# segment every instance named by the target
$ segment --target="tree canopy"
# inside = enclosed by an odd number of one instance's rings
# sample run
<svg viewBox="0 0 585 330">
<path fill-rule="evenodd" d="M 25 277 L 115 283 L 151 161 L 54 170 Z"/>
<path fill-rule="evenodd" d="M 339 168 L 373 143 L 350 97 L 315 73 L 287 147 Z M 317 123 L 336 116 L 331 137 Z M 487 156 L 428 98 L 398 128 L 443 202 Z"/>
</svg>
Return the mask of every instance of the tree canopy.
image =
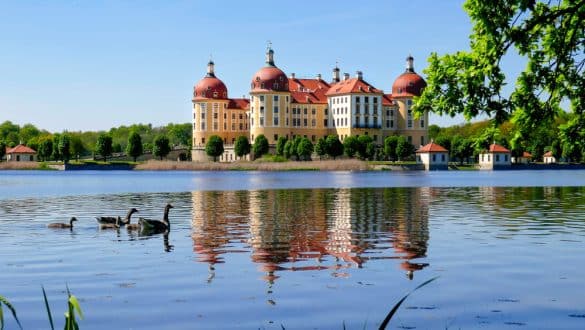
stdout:
<svg viewBox="0 0 585 330">
<path fill-rule="evenodd" d="M 95 152 L 100 155 L 104 158 L 104 161 L 107 161 L 107 157 L 111 155 L 112 153 L 112 137 L 104 133 L 98 137 L 95 148 Z"/>
<path fill-rule="evenodd" d="M 441 115 L 451 115 L 462 114 L 469 120 L 481 114 L 485 114 L 492 118 L 495 124 L 500 124 L 509 119 L 517 126 L 514 141 L 526 140 L 528 135 L 541 127 L 553 124 L 556 119 L 564 113 L 563 105 L 567 103 L 573 115 L 570 120 L 559 126 L 559 136 L 565 145 L 585 151 L 585 74 L 585 0 L 538 1 L 534 0 L 497 0 L 493 1 L 467 0 L 463 6 L 470 17 L 473 27 L 470 37 L 470 50 L 440 56 L 433 52 L 428 60 L 429 66 L 424 71 L 428 85 L 415 103 L 414 110 L 419 115 L 425 111 L 433 111 Z M 526 61 L 526 66 L 518 77 L 510 94 L 505 96 L 506 75 L 501 68 L 502 59 L 516 54 Z"/>
<path fill-rule="evenodd" d="M 223 154 L 224 150 L 223 140 L 217 135 L 211 135 L 205 147 L 206 154 L 211 157 L 212 157 L 214 162 L 216 162 L 218 157 Z"/>
<path fill-rule="evenodd" d="M 132 157 L 134 162 L 136 162 L 138 157 L 142 155 L 143 153 L 143 146 L 141 136 L 137 132 L 133 131 L 134 132 L 131 132 L 128 138 L 128 142 L 126 148 L 126 152 L 128 156 Z"/>
<path fill-rule="evenodd" d="M 267 139 L 263 134 L 259 134 L 261 135 L 257 136 L 254 142 L 253 147 L 254 157 L 256 158 L 260 158 L 261 156 L 269 152 L 269 144 Z"/>
<path fill-rule="evenodd" d="M 238 136 L 236 139 L 234 146 L 234 151 L 236 155 L 236 156 L 241 157 L 249 154 L 251 150 L 251 147 L 248 138 L 245 136 Z"/>
<path fill-rule="evenodd" d="M 171 150 L 170 142 L 167 136 L 162 134 L 155 137 L 153 145 L 153 155 L 160 158 L 160 160 L 161 160 L 169 154 Z"/>
</svg>

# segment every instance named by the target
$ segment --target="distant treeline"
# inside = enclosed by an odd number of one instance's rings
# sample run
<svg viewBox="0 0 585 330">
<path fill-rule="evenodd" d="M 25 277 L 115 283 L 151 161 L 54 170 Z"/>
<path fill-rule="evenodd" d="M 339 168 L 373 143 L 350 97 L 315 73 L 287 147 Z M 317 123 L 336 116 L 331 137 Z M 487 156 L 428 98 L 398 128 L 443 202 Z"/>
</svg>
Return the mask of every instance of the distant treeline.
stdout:
<svg viewBox="0 0 585 330">
<path fill-rule="evenodd" d="M 12 147 L 22 143 L 37 151 L 41 160 L 61 160 L 59 146 L 68 145 L 71 160 L 73 159 L 88 157 L 99 154 L 97 142 L 99 137 L 104 134 L 112 138 L 112 153 L 126 152 L 130 134 L 135 131 L 140 136 L 144 152 L 152 151 L 156 137 L 165 136 L 168 140 L 171 147 L 178 146 L 191 147 L 192 135 L 192 127 L 191 123 L 179 124 L 170 124 L 159 127 L 154 127 L 150 124 L 137 124 L 112 128 L 108 131 L 74 131 L 52 132 L 38 128 L 31 124 L 20 126 L 9 121 L 6 121 L 0 124 L 0 145 Z M 60 137 L 67 135 L 66 141 Z M 47 149 L 50 144 L 51 150 L 42 150 Z"/>
</svg>

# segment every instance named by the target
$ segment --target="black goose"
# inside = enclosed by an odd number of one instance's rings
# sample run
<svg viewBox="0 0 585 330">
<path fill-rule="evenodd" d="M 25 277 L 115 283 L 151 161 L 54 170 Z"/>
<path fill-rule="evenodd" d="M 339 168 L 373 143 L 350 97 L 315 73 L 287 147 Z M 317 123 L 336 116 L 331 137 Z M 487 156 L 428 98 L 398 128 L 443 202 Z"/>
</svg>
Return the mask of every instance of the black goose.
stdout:
<svg viewBox="0 0 585 330">
<path fill-rule="evenodd" d="M 152 233 L 170 232 L 170 224 L 168 216 L 169 214 L 169 210 L 174 207 L 170 203 L 165 206 L 164 215 L 162 220 L 156 220 L 143 218 L 139 218 L 139 223 L 141 227 L 142 231 Z"/>
<path fill-rule="evenodd" d="M 100 223 L 99 228 L 102 229 L 119 229 L 122 223 L 120 217 L 117 217 L 116 222 L 114 223 Z"/>
<path fill-rule="evenodd" d="M 123 221 L 119 216 L 115 217 L 107 216 L 95 217 L 98 223 L 102 225 L 109 224 L 114 224 L 119 223 L 120 226 L 122 226 L 130 223 L 131 217 L 133 213 L 137 213 L 139 211 L 135 208 L 131 208 L 128 212 L 125 219 Z"/>
<path fill-rule="evenodd" d="M 71 218 L 68 224 L 66 223 L 51 223 L 46 226 L 49 228 L 63 228 L 72 229 L 73 227 L 73 222 L 78 220 L 74 217 L 71 217 Z"/>
</svg>

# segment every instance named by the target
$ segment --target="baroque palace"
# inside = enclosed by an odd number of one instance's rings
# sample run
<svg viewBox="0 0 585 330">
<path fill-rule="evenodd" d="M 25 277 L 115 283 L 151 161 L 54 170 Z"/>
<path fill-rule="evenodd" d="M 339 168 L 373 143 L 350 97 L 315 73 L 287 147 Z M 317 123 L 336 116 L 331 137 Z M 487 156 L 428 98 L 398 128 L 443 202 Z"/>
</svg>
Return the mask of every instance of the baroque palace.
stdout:
<svg viewBox="0 0 585 330">
<path fill-rule="evenodd" d="M 205 145 L 211 135 L 217 135 L 224 140 L 224 154 L 220 157 L 220 161 L 232 161 L 236 160 L 233 148 L 237 136 L 246 136 L 253 144 L 255 137 L 262 134 L 267 138 L 271 147 L 275 145 L 279 137 L 293 138 L 297 136 L 307 137 L 314 143 L 320 138 L 329 135 L 337 135 L 342 142 L 349 136 L 370 135 L 376 144 L 382 144 L 386 137 L 392 135 L 405 135 L 414 146 L 423 145 L 428 142 L 428 113 L 415 120 L 411 109 L 413 96 L 419 96 L 426 83 L 423 78 L 414 71 L 412 55 L 406 59 L 406 71 L 394 80 L 391 94 L 387 94 L 366 82 L 361 71 L 357 71 L 353 78 L 345 72 L 341 78 L 340 69 L 336 66 L 333 70 L 331 81 L 327 82 L 319 74 L 313 79 L 297 78 L 294 73 L 287 77 L 285 73 L 274 64 L 274 51 L 268 46 L 265 65 L 252 76 L 250 98 L 228 98 L 227 86 L 215 75 L 213 61 L 208 63 L 206 76 L 195 85 L 193 97 L 193 143 L 192 160 L 197 161 L 206 161 Z"/>
</svg>

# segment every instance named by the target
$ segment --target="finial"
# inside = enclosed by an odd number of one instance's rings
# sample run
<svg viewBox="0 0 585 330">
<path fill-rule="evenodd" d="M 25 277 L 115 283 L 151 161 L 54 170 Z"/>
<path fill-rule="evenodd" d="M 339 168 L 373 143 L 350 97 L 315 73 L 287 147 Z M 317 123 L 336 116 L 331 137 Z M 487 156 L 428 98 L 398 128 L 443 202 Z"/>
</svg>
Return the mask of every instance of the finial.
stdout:
<svg viewBox="0 0 585 330">
<path fill-rule="evenodd" d="M 214 63 L 211 58 L 211 54 L 210 57 L 210 59 L 207 66 L 207 77 L 215 77 L 214 70 Z"/>
<path fill-rule="evenodd" d="M 272 49 L 272 44 L 270 40 L 269 39 L 267 43 L 266 62 L 267 66 L 275 66 L 273 56 L 274 52 Z"/>
<path fill-rule="evenodd" d="M 411 54 L 410 53 L 406 59 L 406 72 L 415 72 L 413 62 L 414 60 Z"/>
</svg>

